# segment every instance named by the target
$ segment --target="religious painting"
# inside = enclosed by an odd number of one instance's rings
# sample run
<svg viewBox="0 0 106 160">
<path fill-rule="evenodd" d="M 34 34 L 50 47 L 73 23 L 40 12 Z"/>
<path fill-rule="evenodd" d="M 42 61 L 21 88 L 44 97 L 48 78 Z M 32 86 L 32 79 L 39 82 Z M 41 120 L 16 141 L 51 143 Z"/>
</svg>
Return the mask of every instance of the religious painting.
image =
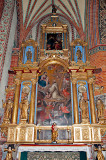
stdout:
<svg viewBox="0 0 106 160">
<path fill-rule="evenodd" d="M 62 50 L 62 33 L 54 33 L 56 34 L 52 33 L 47 33 L 47 44 L 46 49 L 49 50 Z"/>
<path fill-rule="evenodd" d="M 52 125 L 54 121 L 57 125 L 71 125 L 72 123 L 72 113 L 71 104 L 70 85 L 70 79 L 69 74 L 65 71 L 63 67 L 57 64 L 52 64 L 54 65 L 50 65 L 46 68 L 44 70 L 41 74 L 38 79 L 38 89 L 37 108 L 37 125 Z"/>
</svg>

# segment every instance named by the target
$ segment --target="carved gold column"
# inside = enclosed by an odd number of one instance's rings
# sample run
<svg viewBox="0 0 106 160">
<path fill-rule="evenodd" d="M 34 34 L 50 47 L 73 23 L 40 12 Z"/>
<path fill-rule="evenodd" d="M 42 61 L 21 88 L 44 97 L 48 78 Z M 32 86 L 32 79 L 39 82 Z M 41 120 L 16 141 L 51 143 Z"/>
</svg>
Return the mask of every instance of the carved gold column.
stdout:
<svg viewBox="0 0 106 160">
<path fill-rule="evenodd" d="M 79 123 L 79 118 L 78 107 L 77 94 L 77 85 L 76 87 L 77 80 L 76 79 L 74 80 L 73 78 L 72 82 L 73 96 L 73 101 L 74 115 L 74 123 L 77 124 Z"/>
<path fill-rule="evenodd" d="M 29 119 L 29 123 L 32 124 L 34 123 L 34 119 L 35 109 L 35 103 L 36 89 L 36 81 L 38 80 L 34 79 L 31 79 L 32 85 L 31 96 L 30 109 Z"/>
<path fill-rule="evenodd" d="M 87 46 L 85 46 L 85 51 L 86 57 L 86 61 L 88 61 L 88 57 L 87 50 Z"/>
<path fill-rule="evenodd" d="M 91 117 L 91 121 L 92 123 L 96 123 L 96 116 L 95 107 L 94 100 L 93 87 L 93 79 L 92 78 L 88 80 L 89 96 L 90 104 Z"/>
<path fill-rule="evenodd" d="M 64 38 L 64 49 L 68 48 L 67 47 L 66 44 L 67 38 L 66 40 L 67 29 L 67 25 L 63 25 Z"/>
<path fill-rule="evenodd" d="M 15 92 L 14 103 L 13 110 L 12 119 L 12 123 L 17 124 L 18 110 L 19 101 L 20 89 L 20 85 L 21 81 L 19 79 L 15 79 L 16 87 Z"/>
<path fill-rule="evenodd" d="M 34 61 L 38 60 L 37 59 L 37 48 L 38 44 L 39 43 L 35 42 L 35 57 Z"/>
<path fill-rule="evenodd" d="M 73 49 L 75 47 L 71 46 L 71 50 L 72 56 L 72 61 L 74 61 Z"/>
<path fill-rule="evenodd" d="M 45 38 L 46 26 L 47 25 L 42 25 L 42 49 L 44 49 Z"/>
</svg>

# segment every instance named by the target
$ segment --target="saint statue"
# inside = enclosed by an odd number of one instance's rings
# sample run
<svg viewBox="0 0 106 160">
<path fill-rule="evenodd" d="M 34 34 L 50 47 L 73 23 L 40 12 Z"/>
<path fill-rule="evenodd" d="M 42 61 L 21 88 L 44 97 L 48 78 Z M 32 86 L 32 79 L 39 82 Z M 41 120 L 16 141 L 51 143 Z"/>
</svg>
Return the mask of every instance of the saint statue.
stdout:
<svg viewBox="0 0 106 160">
<path fill-rule="evenodd" d="M 76 54 L 78 60 L 82 60 L 82 54 L 80 49 L 78 47 Z"/>
<path fill-rule="evenodd" d="M 15 149 L 11 149 L 11 147 L 7 148 L 9 149 L 4 149 L 4 152 L 8 151 L 6 152 L 8 152 L 6 156 L 6 160 L 13 160 L 12 156 L 12 152 L 16 150 Z"/>
<path fill-rule="evenodd" d="M 99 146 L 98 149 L 97 156 L 98 160 L 104 160 L 104 155 L 103 155 L 101 146 Z"/>
<path fill-rule="evenodd" d="M 84 101 L 84 97 L 82 96 L 79 102 L 79 105 L 82 112 L 82 122 L 84 120 L 88 120 L 89 115 L 88 117 L 89 114 L 88 113 L 88 103 L 85 99 Z"/>
<path fill-rule="evenodd" d="M 27 120 L 28 119 L 28 115 L 27 110 L 28 112 L 29 105 L 27 97 L 26 96 L 23 100 L 23 102 L 22 100 L 20 104 L 21 114 L 21 119 L 26 119 Z"/>
<path fill-rule="evenodd" d="M 7 102 L 3 103 L 4 113 L 4 119 L 9 119 L 10 122 L 11 119 L 12 110 L 13 106 L 13 103 L 10 98 L 9 100 L 8 98 Z"/>
<path fill-rule="evenodd" d="M 32 57 L 32 53 L 30 47 L 26 53 L 27 57 L 28 62 L 29 61 L 31 61 Z"/>
<path fill-rule="evenodd" d="M 96 105 L 97 109 L 97 113 L 98 119 L 101 118 L 105 117 L 104 116 L 104 111 L 105 107 L 101 99 L 98 99 Z"/>
<path fill-rule="evenodd" d="M 52 141 L 55 142 L 56 142 L 57 136 L 58 136 L 58 132 L 56 127 L 56 123 L 54 122 L 52 125 Z"/>
</svg>

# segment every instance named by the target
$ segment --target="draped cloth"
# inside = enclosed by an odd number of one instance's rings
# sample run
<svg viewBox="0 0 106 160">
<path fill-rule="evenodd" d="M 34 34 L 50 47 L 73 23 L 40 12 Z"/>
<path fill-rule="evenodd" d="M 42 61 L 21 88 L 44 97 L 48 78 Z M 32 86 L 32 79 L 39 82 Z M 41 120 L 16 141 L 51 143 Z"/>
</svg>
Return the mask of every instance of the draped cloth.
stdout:
<svg viewBox="0 0 106 160">
<path fill-rule="evenodd" d="M 87 160 L 86 152 L 81 151 L 79 152 L 22 152 L 21 155 L 21 160 L 36 160 L 34 159 L 39 160 L 45 160 L 49 159 L 47 160 L 52 160 L 56 159 L 59 160 L 63 159 L 66 160 L 68 159 L 73 160 L 78 159 L 76 160 L 80 160 L 84 159 L 82 160 Z"/>
</svg>

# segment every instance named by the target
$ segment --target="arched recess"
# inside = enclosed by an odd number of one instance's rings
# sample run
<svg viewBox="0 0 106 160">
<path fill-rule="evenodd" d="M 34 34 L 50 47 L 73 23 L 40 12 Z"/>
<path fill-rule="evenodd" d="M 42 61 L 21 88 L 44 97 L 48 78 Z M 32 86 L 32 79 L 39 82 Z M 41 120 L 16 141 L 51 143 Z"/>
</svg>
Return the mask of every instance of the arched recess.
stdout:
<svg viewBox="0 0 106 160">
<path fill-rule="evenodd" d="M 42 61 L 39 65 L 39 67 L 41 71 L 46 67 L 51 64 L 52 65 L 53 64 L 57 64 L 63 66 L 66 72 L 67 71 L 68 73 L 68 69 L 69 65 L 68 62 L 62 59 L 55 57 L 57 58 L 49 58 L 46 60 Z"/>
</svg>

